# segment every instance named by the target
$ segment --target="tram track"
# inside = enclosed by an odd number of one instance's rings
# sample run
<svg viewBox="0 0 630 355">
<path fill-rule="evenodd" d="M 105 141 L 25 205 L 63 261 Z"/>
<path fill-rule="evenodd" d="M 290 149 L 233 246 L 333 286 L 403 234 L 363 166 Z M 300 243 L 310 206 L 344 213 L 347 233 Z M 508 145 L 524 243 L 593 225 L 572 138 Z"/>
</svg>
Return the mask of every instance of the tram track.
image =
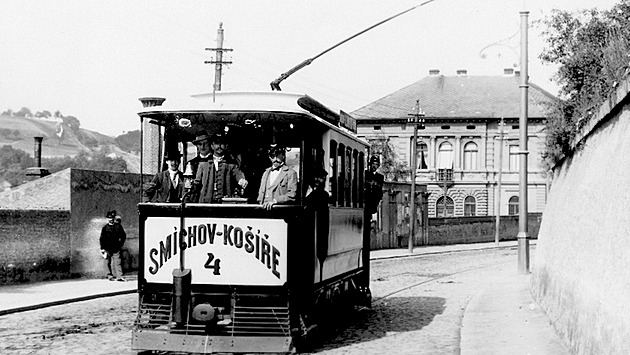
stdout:
<svg viewBox="0 0 630 355">
<path fill-rule="evenodd" d="M 439 280 L 444 279 L 460 274 L 490 267 L 505 264 L 509 262 L 501 262 L 499 263 L 493 263 L 484 265 L 477 267 L 464 269 L 451 273 L 436 277 L 431 278 L 402 287 L 396 290 L 385 295 L 372 300 L 372 305 L 377 304 L 383 302 L 388 298 L 402 292 L 413 288 L 419 286 Z"/>
<path fill-rule="evenodd" d="M 505 264 L 511 261 L 505 261 L 501 262 L 489 263 L 478 266 L 464 268 L 453 272 L 436 274 L 436 272 L 430 275 L 436 275 L 424 280 L 412 283 L 396 289 L 382 296 L 372 299 L 372 306 L 385 302 L 387 299 L 410 289 L 437 281 L 449 278 L 453 276 L 487 268 Z M 442 255 L 447 254 L 469 252 L 476 252 L 486 250 L 491 248 L 485 249 L 463 250 L 456 250 L 442 251 L 428 254 L 416 255 L 405 255 L 379 259 L 378 261 L 384 263 L 403 260 L 411 258 L 417 258 Z M 409 274 L 409 272 L 402 272 L 388 275 L 387 278 L 392 279 Z M 500 250 L 516 250 L 517 246 L 508 246 L 504 247 L 494 247 L 491 249 Z M 367 307 L 361 307 L 359 310 L 365 309 Z M 417 277 L 423 277 L 421 273 Z"/>
</svg>

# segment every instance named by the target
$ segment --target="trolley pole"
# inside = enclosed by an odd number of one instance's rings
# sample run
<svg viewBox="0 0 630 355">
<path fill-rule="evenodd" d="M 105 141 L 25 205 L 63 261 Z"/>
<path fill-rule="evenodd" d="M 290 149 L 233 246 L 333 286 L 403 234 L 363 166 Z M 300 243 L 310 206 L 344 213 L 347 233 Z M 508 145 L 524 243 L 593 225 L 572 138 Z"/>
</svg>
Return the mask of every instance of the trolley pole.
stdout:
<svg viewBox="0 0 630 355">
<path fill-rule="evenodd" d="M 217 91 L 221 91 L 221 87 L 222 67 L 223 64 L 231 64 L 231 61 L 223 61 L 223 52 L 231 51 L 234 49 L 227 48 L 223 48 L 224 36 L 223 23 L 221 22 L 217 31 L 217 48 L 206 48 L 206 50 L 215 51 L 216 53 L 216 60 L 205 61 L 204 64 L 215 64 L 215 81 L 213 87 L 213 92 Z"/>
<path fill-rule="evenodd" d="M 521 11 L 521 83 L 520 87 L 521 91 L 521 109 L 519 123 L 520 142 L 519 153 L 520 157 L 519 176 L 519 232 L 517 236 L 518 262 L 518 270 L 520 274 L 525 274 L 529 273 L 529 251 L 528 228 L 528 180 L 527 176 L 528 172 L 527 166 L 528 148 L 528 67 L 528 11 Z"/>
<path fill-rule="evenodd" d="M 416 209 L 416 195 L 415 191 L 416 179 L 417 157 L 417 140 L 418 124 L 424 129 L 424 113 L 420 109 L 419 100 L 416 100 L 415 113 L 409 114 L 410 118 L 407 121 L 413 125 L 411 169 L 411 177 L 410 206 L 410 231 L 408 245 L 408 249 L 409 253 L 413 253 L 414 239 L 415 235 Z"/>
</svg>

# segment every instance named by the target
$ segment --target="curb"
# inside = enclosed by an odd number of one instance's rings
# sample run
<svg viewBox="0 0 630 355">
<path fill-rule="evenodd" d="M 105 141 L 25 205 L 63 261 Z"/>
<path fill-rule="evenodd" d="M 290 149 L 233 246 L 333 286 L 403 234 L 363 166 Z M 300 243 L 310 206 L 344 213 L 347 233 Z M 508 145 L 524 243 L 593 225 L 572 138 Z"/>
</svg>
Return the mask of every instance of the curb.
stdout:
<svg viewBox="0 0 630 355">
<path fill-rule="evenodd" d="M 448 250 L 436 251 L 430 251 L 421 253 L 409 254 L 405 254 L 385 256 L 380 256 L 370 257 L 370 260 L 379 260 L 394 259 L 409 258 L 420 257 L 428 255 L 432 255 L 453 253 L 473 251 L 487 250 L 492 249 L 517 249 L 517 245 L 510 245 L 506 246 L 492 246 L 475 248 L 465 249 Z M 536 245 L 535 243 L 529 245 Z"/>
<path fill-rule="evenodd" d="M 34 305 L 25 306 L 11 309 L 0 310 L 0 316 L 15 313 L 39 309 L 54 306 L 83 301 L 107 297 L 122 295 L 126 294 L 137 293 L 137 288 L 132 290 L 127 290 L 110 292 L 91 295 L 67 299 L 61 300 L 42 303 Z"/>
</svg>

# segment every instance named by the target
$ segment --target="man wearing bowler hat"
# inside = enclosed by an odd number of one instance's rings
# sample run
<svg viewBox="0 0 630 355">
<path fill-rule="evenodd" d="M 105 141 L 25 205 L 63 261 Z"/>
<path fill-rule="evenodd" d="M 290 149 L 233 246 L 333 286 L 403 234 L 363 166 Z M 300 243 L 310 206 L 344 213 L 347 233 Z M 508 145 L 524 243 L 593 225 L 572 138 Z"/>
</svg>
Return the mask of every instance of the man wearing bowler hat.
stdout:
<svg viewBox="0 0 630 355">
<path fill-rule="evenodd" d="M 145 202 L 152 201 L 156 202 L 179 203 L 183 194 L 184 183 L 182 172 L 178 170 L 181 156 L 179 150 L 165 153 L 165 158 L 168 168 L 168 169 L 155 175 L 144 191 L 144 196 Z"/>
<path fill-rule="evenodd" d="M 228 197 L 233 195 L 237 188 L 246 188 L 248 183 L 243 172 L 240 169 L 237 163 L 225 154 L 227 147 L 225 136 L 221 133 L 217 133 L 212 136 L 210 146 L 212 150 L 212 157 L 207 161 L 200 162 L 196 173 L 194 184 L 194 190 L 199 192 L 198 202 L 203 203 L 221 203 L 223 197 Z"/>
</svg>

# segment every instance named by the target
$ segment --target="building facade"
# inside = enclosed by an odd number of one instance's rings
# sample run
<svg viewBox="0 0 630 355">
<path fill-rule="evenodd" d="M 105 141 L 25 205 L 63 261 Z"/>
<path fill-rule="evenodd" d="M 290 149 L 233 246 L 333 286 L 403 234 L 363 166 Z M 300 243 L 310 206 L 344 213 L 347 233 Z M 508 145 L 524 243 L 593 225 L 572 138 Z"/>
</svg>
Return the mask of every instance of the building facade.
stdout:
<svg viewBox="0 0 630 355">
<path fill-rule="evenodd" d="M 521 90 L 519 73 L 507 68 L 501 76 L 468 76 L 464 69 L 451 76 L 440 75 L 438 70 L 432 70 L 429 75 L 421 80 L 357 110 L 351 114 L 357 118 L 358 135 L 368 140 L 386 140 L 393 147 L 398 159 L 412 165 L 414 127 L 408 120 L 423 111 L 424 125 L 417 130 L 416 143 L 416 183 L 427 184 L 429 217 L 509 215 L 519 214 L 519 123 Z M 547 194 L 547 179 L 542 167 L 541 153 L 544 147 L 545 105 L 555 99 L 552 95 L 534 84 L 529 83 L 528 96 L 528 212 L 543 212 Z"/>
</svg>

